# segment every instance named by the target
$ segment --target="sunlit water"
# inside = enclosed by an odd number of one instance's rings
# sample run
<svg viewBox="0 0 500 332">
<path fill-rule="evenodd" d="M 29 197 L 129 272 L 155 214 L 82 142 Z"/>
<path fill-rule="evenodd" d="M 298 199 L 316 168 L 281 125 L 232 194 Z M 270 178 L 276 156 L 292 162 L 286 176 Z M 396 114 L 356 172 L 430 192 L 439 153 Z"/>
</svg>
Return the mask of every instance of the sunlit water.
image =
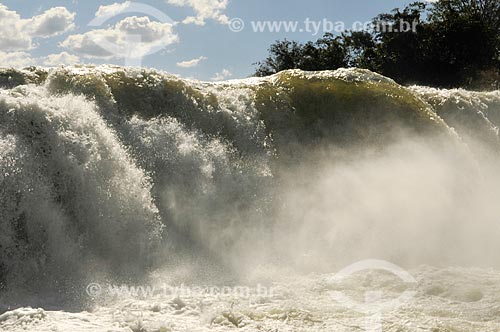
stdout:
<svg viewBox="0 0 500 332">
<path fill-rule="evenodd" d="M 317 73 L 289 71 L 267 78 L 215 83 L 188 81 L 154 71 L 102 66 L 30 71 L 0 71 L 0 311 L 0 329 L 7 331 L 265 331 L 358 331 L 367 329 L 389 331 L 499 331 L 500 323 L 498 240 L 500 233 L 500 196 L 499 157 L 500 93 L 399 86 L 391 80 L 368 71 L 351 69 Z M 407 284 L 391 273 L 377 271 L 376 266 L 334 283 L 336 271 L 370 257 L 398 264 L 415 281 Z M 372 290 L 380 291 L 381 300 L 395 299 L 407 290 L 413 292 L 412 298 L 373 317 L 359 309 Z M 155 287 L 155 294 L 111 294 L 108 285 Z M 234 292 L 219 294 L 193 292 L 193 288 L 222 287 L 249 291 L 251 295 Z M 187 287 L 191 291 L 175 294 L 158 291 L 162 286 Z M 338 292 L 348 296 L 356 305 L 350 307 L 336 301 Z M 89 294 L 89 283 L 103 288 L 96 294 Z"/>
</svg>

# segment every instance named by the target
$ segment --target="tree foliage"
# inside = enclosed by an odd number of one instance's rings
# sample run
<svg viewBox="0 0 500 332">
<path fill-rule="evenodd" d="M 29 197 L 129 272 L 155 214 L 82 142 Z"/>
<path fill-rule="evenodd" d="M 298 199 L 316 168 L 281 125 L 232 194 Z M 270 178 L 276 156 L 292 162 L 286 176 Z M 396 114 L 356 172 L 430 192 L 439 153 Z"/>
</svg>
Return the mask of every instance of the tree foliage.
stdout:
<svg viewBox="0 0 500 332">
<path fill-rule="evenodd" d="M 265 76 L 273 74 L 286 69 L 321 70 L 343 67 L 347 65 L 347 60 L 346 51 L 341 42 L 341 38 L 327 33 L 324 37 L 314 42 L 309 42 L 305 44 L 300 44 L 294 41 L 282 40 L 284 41 L 278 41 L 269 48 L 270 55 L 267 59 L 260 63 L 258 63 L 257 76 Z"/>
<path fill-rule="evenodd" d="M 319 40 L 302 44 L 291 41 L 278 41 L 270 47 L 268 59 L 257 64 L 256 76 L 264 76 L 288 69 L 319 70 L 329 70 L 344 67 L 357 67 L 369 69 L 390 77 L 403 84 L 420 84 L 444 87 L 454 87 L 459 86 L 472 87 L 484 77 L 500 77 L 500 0 L 441 0 L 431 4 L 420 2 L 413 3 L 401 10 L 396 8 L 391 12 L 378 15 L 372 22 L 373 29 L 369 31 L 349 31 L 337 37 L 329 33 Z"/>
</svg>

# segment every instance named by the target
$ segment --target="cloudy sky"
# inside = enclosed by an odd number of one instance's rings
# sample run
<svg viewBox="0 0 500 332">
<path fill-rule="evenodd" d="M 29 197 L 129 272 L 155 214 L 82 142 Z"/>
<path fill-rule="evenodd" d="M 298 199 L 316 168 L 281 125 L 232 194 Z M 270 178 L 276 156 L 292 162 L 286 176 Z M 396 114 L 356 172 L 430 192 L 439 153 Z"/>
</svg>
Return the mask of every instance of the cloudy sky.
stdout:
<svg viewBox="0 0 500 332">
<path fill-rule="evenodd" d="M 32 65 L 53 66 L 78 63 L 111 63 L 121 65 L 139 65 L 161 69 L 181 76 L 207 80 L 217 80 L 246 77 L 252 74 L 254 68 L 252 64 L 266 57 L 268 47 L 274 40 L 286 38 L 300 41 L 317 40 L 325 31 L 341 29 L 340 21 L 350 29 L 354 23 L 367 21 L 379 13 L 408 4 L 408 0 L 188 0 L 143 0 L 139 2 L 123 1 L 71 0 L 0 0 L 0 66 L 25 66 Z"/>
</svg>

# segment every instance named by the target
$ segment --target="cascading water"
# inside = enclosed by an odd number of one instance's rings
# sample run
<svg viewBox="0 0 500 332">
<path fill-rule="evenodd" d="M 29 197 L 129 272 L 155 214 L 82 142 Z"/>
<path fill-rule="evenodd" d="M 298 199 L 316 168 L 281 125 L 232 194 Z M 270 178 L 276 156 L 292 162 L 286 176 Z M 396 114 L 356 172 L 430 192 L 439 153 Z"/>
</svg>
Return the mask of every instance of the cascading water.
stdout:
<svg viewBox="0 0 500 332">
<path fill-rule="evenodd" d="M 500 93 L 401 87 L 389 79 L 365 70 L 349 69 L 316 73 L 288 71 L 266 78 L 217 83 L 190 81 L 155 71 L 103 66 L 0 71 L 0 299 L 0 309 L 41 304 L 49 298 L 57 303 L 75 297 L 87 283 L 98 280 L 139 281 L 158 277 L 187 262 L 212 275 L 225 275 L 226 280 L 249 280 L 258 274 L 304 273 L 329 273 L 357 260 L 375 256 L 412 268 L 421 264 L 498 266 L 494 259 L 500 227 L 496 219 L 500 210 L 495 202 L 500 182 L 497 169 L 499 157 Z M 298 310 L 273 302 L 278 307 L 258 314 L 240 311 L 250 332 L 259 324 L 286 330 L 286 321 L 272 315 L 287 314 L 297 331 L 339 327 L 314 313 L 309 316 Z M 26 317 L 29 322 L 36 320 L 40 331 L 53 328 L 46 312 L 25 310 L 0 315 L 0 327 L 7 329 L 23 328 L 14 317 Z M 428 294 L 437 289 L 431 276 L 446 272 L 423 267 L 413 272 L 421 277 L 423 295 L 411 309 L 426 317 L 436 314 L 422 312 Z M 313 311 L 327 304 L 312 304 L 311 284 L 323 285 L 317 276 L 303 280 L 296 293 Z M 484 291 L 463 294 L 449 290 L 445 298 L 468 299 Z M 492 271 L 490 292 L 500 286 L 497 276 Z M 455 279 L 461 282 L 469 275 L 464 268 Z M 215 316 L 236 326 L 232 317 Z M 449 313 L 450 326 L 460 326 Z M 192 329 L 197 325 L 188 319 L 185 324 Z M 492 317 L 490 311 L 479 318 Z M 106 322 L 94 330 L 104 330 Z"/>
</svg>

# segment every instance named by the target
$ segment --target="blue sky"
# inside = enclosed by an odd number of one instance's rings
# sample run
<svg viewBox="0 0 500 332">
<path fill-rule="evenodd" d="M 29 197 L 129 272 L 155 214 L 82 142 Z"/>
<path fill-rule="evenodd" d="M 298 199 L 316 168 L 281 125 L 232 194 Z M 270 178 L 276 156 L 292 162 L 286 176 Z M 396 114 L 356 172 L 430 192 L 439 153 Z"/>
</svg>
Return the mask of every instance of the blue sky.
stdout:
<svg viewBox="0 0 500 332">
<path fill-rule="evenodd" d="M 181 76 L 206 80 L 240 78 L 250 76 L 254 68 L 252 64 L 266 57 L 268 46 L 276 40 L 286 38 L 301 41 L 315 40 L 323 34 L 323 20 L 334 23 L 342 21 L 348 29 L 357 21 L 363 22 L 368 21 L 379 13 L 388 11 L 396 7 L 403 7 L 412 1 L 405 0 L 240 0 L 144 0 L 136 3 L 123 1 L 67 0 L 0 0 L 0 66 L 20 66 L 32 64 L 53 66 L 64 63 L 110 63 L 122 65 L 126 64 L 123 55 L 127 52 L 137 52 L 134 58 L 141 58 L 139 65 L 161 69 Z M 252 23 L 258 21 L 298 21 L 297 31 L 275 31 L 255 32 Z M 305 19 L 320 23 L 320 34 L 314 36 L 312 31 L 306 32 Z M 127 35 L 140 36 L 142 43 L 134 44 L 127 39 Z M 244 29 L 240 32 L 232 32 L 230 27 L 240 28 L 239 22 L 244 22 Z M 101 40 L 108 40 L 114 48 L 102 48 Z M 94 21 L 93 27 L 88 25 Z"/>
</svg>

